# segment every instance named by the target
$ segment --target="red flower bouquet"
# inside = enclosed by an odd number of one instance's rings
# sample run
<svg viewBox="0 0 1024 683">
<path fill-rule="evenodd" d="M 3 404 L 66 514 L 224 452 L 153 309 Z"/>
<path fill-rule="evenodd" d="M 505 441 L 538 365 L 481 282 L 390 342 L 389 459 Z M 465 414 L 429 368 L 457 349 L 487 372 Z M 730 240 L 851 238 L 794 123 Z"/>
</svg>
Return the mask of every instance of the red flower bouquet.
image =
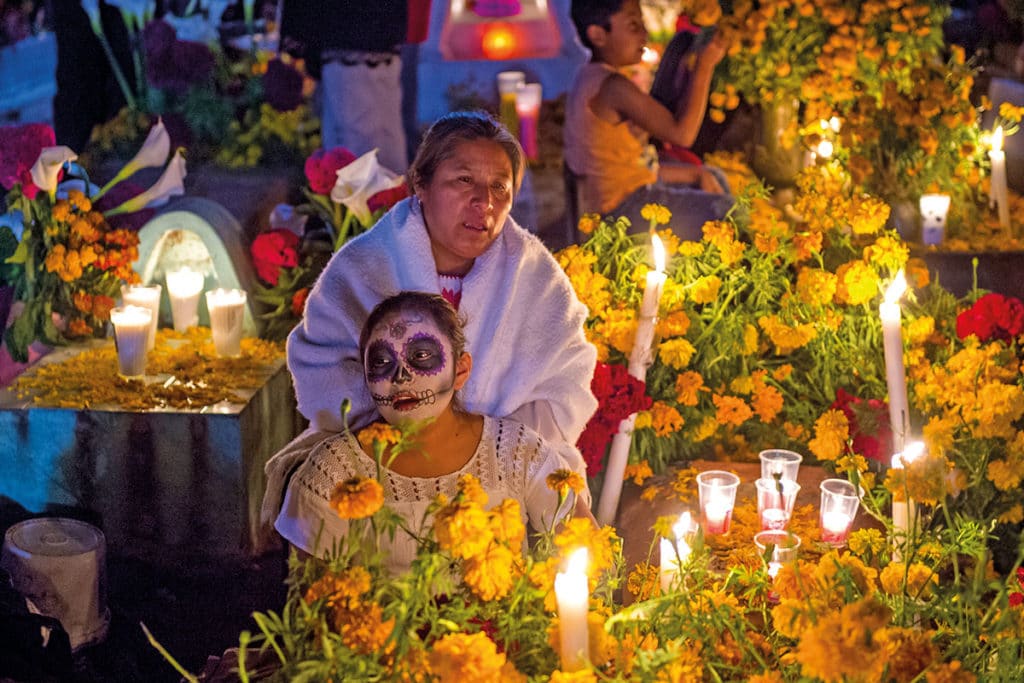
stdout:
<svg viewBox="0 0 1024 683">
<path fill-rule="evenodd" d="M 299 257 L 297 249 L 300 239 L 295 233 L 285 229 L 275 229 L 264 232 L 257 236 L 251 247 L 251 252 L 255 268 L 260 279 L 272 286 L 276 286 L 279 281 L 282 268 L 292 268 L 299 265 Z"/>
<path fill-rule="evenodd" d="M 304 167 L 306 178 L 312 192 L 321 195 L 329 195 L 336 181 L 337 171 L 357 159 L 356 155 L 344 147 L 335 147 L 328 150 L 322 148 L 317 150 L 307 158 Z"/>
<path fill-rule="evenodd" d="M 1024 303 L 1019 299 L 991 293 L 980 297 L 972 307 L 960 313 L 957 318 L 956 327 L 958 338 L 965 339 L 973 334 L 981 341 L 985 342 L 996 339 L 1008 341 L 1024 333 Z"/>
<path fill-rule="evenodd" d="M 872 460 L 888 463 L 892 455 L 893 441 L 887 402 L 877 399 L 865 400 L 857 397 L 840 388 L 837 392 L 837 398 L 830 407 L 841 411 L 848 420 L 853 452 Z"/>
<path fill-rule="evenodd" d="M 30 200 L 35 200 L 38 189 L 32 181 L 30 170 L 38 158 L 41 149 L 55 145 L 55 134 L 52 128 L 45 124 L 33 123 L 24 125 L 0 127 L 0 186 L 7 190 L 11 189 L 17 184 L 21 184 L 21 193 Z"/>
<path fill-rule="evenodd" d="M 577 443 L 587 465 L 588 475 L 595 475 L 604 469 L 604 459 L 607 448 L 618 429 L 620 422 L 634 412 L 650 408 L 653 399 L 645 394 L 645 383 L 631 376 L 624 365 L 597 362 L 591 388 L 599 404 L 597 410 L 588 423 Z"/>
</svg>

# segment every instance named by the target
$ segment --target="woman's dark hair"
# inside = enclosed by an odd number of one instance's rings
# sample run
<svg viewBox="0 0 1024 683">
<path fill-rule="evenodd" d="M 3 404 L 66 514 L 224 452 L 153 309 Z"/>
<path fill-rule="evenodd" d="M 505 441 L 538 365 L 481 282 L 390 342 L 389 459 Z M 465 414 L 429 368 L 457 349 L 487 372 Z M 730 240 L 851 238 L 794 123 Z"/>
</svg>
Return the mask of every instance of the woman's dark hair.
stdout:
<svg viewBox="0 0 1024 683">
<path fill-rule="evenodd" d="M 594 48 L 587 35 L 587 28 L 591 25 L 596 25 L 607 31 L 611 30 L 611 16 L 621 11 L 624 0 L 572 0 L 570 11 L 571 18 L 579 38 L 583 45 L 593 52 Z"/>
<path fill-rule="evenodd" d="M 524 152 L 517 139 L 500 123 L 485 112 L 475 111 L 459 111 L 449 113 L 436 120 L 426 133 L 407 174 L 410 191 L 415 193 L 416 189 L 429 184 L 440 164 L 452 156 L 459 143 L 480 140 L 492 140 L 503 148 L 510 161 L 513 174 L 513 194 L 517 194 L 525 171 Z"/>
<path fill-rule="evenodd" d="M 464 323 L 452 305 L 440 295 L 416 291 L 404 291 L 382 301 L 370 313 L 362 329 L 359 342 L 360 359 L 365 359 L 366 346 L 373 330 L 384 318 L 391 314 L 406 311 L 424 314 L 430 317 L 442 333 L 451 343 L 454 357 L 453 362 L 461 356 L 465 349 L 466 342 L 463 327 Z"/>
</svg>

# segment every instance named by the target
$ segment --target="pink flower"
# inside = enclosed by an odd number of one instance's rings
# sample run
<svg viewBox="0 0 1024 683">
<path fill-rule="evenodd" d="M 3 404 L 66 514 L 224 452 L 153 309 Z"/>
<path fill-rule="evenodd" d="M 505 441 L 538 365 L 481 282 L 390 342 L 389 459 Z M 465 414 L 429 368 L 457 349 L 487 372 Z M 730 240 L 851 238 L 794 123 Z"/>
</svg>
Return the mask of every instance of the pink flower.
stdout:
<svg viewBox="0 0 1024 683">
<path fill-rule="evenodd" d="M 275 287 L 279 281 L 281 268 L 291 268 L 298 265 L 298 253 L 296 248 L 299 242 L 299 237 L 294 233 L 285 229 L 275 229 L 264 232 L 257 236 L 251 247 L 251 252 L 255 268 L 260 279 Z"/>
<path fill-rule="evenodd" d="M 304 170 L 311 189 L 314 193 L 328 195 L 336 183 L 338 170 L 353 162 L 358 157 L 346 148 L 338 146 L 328 150 L 322 148 L 317 150 L 306 160 Z"/>
<path fill-rule="evenodd" d="M 1009 340 L 1024 333 L 1024 303 L 1019 299 L 991 293 L 980 297 L 970 309 L 965 310 L 958 315 L 956 325 L 958 338 L 964 339 L 973 334 L 983 343 L 994 339 Z"/>
<path fill-rule="evenodd" d="M 39 157 L 41 150 L 56 145 L 55 133 L 48 124 L 33 123 L 15 126 L 0 126 L 0 185 L 9 190 L 16 184 L 21 184 L 23 194 L 30 199 L 35 199 L 39 189 L 31 180 L 31 169 Z"/>
</svg>

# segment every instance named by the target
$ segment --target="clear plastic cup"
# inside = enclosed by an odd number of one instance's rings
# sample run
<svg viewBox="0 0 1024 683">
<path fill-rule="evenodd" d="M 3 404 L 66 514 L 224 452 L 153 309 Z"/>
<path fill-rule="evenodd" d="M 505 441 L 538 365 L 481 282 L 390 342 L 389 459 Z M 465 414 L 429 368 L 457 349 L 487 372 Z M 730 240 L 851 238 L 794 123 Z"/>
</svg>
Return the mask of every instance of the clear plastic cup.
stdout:
<svg viewBox="0 0 1024 683">
<path fill-rule="evenodd" d="M 859 498 L 857 488 L 851 483 L 842 479 L 826 479 L 821 484 L 820 523 L 822 542 L 835 547 L 841 547 L 846 544 L 859 504 Z"/>
<path fill-rule="evenodd" d="M 526 77 L 523 71 L 504 71 L 497 74 L 497 84 L 499 95 L 499 120 L 512 134 L 518 137 L 519 133 L 519 121 L 516 106 L 517 93 L 520 87 L 526 84 Z"/>
<path fill-rule="evenodd" d="M 758 511 L 762 530 L 780 530 L 786 528 L 791 517 L 797 495 L 801 487 L 794 481 L 786 479 L 768 479 L 762 478 L 755 481 L 757 496 Z"/>
<path fill-rule="evenodd" d="M 227 357 L 239 356 L 241 352 L 240 344 L 243 332 L 244 313 L 247 299 L 246 293 L 239 289 L 217 289 L 206 292 L 206 298 L 210 321 L 211 331 L 215 349 L 218 356 Z"/>
<path fill-rule="evenodd" d="M 133 305 L 148 308 L 152 314 L 149 334 L 147 340 L 147 350 L 152 350 L 155 346 L 155 341 L 159 318 L 159 311 L 162 288 L 158 283 L 151 285 L 121 285 L 122 305 Z"/>
<path fill-rule="evenodd" d="M 110 318 L 113 324 L 118 361 L 119 373 L 126 377 L 138 377 L 145 374 L 147 355 L 147 341 L 150 329 L 152 313 L 150 309 L 138 306 L 130 305 L 111 309 Z"/>
<path fill-rule="evenodd" d="M 794 451 L 782 449 L 768 449 L 760 452 L 759 457 L 761 464 L 761 478 L 772 479 L 776 474 L 780 474 L 781 478 L 797 482 L 797 477 L 800 465 L 802 461 L 802 456 Z"/>
<path fill-rule="evenodd" d="M 721 470 L 710 470 L 699 474 L 697 478 L 700 508 L 704 531 L 708 535 L 728 533 L 737 490 L 740 482 L 739 477 L 733 473 Z"/>
</svg>

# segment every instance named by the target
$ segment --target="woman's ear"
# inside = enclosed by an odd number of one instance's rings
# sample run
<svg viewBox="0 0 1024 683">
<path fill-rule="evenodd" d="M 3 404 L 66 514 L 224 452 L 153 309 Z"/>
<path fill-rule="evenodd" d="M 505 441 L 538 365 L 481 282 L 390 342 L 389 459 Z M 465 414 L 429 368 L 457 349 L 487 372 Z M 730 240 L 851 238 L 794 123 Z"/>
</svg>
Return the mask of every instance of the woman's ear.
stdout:
<svg viewBox="0 0 1024 683">
<path fill-rule="evenodd" d="M 591 44 L 597 47 L 604 47 L 607 32 L 604 28 L 596 24 L 591 24 L 586 27 L 586 34 Z"/>
<path fill-rule="evenodd" d="M 463 352 L 456 363 L 456 373 L 454 383 L 454 390 L 459 390 L 463 387 L 470 377 L 472 366 L 472 356 L 467 352 Z"/>
</svg>

